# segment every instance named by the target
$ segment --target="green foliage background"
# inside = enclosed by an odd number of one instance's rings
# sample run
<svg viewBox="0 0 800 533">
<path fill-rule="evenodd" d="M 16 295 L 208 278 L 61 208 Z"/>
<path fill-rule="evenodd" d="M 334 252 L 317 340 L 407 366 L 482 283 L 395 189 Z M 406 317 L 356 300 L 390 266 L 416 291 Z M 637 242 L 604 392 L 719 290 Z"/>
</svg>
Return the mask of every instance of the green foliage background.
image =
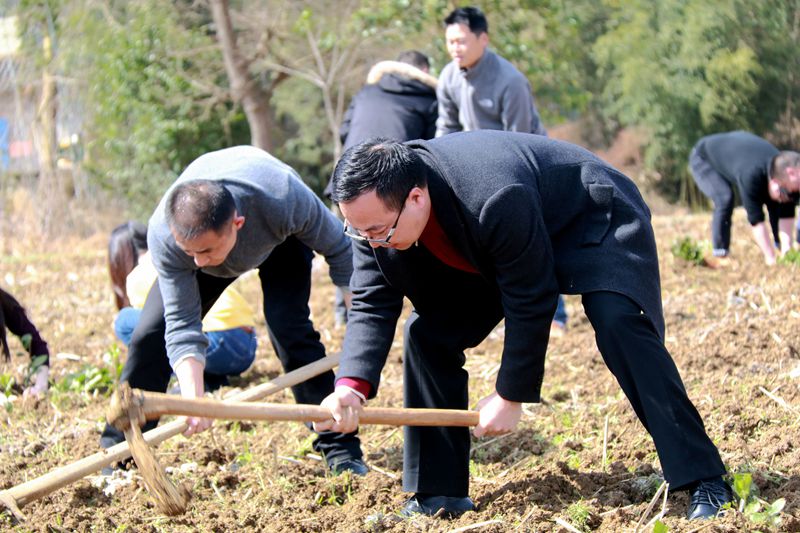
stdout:
<svg viewBox="0 0 800 533">
<path fill-rule="evenodd" d="M 547 126 L 580 118 L 586 143 L 596 148 L 622 127 L 636 127 L 646 135 L 645 164 L 667 198 L 696 204 L 700 199 L 685 168 L 690 147 L 704 134 L 742 128 L 766 137 L 780 147 L 797 149 L 800 126 L 796 102 L 800 85 L 800 0 L 487 0 L 477 3 L 489 16 L 491 45 L 528 75 Z M 169 182 L 194 158 L 207 151 L 249 142 L 248 126 L 241 109 L 232 99 L 208 6 L 205 2 L 141 0 L 24 0 L 15 5 L 26 59 L 41 63 L 41 38 L 50 34 L 58 44 L 56 62 L 60 75 L 82 85 L 85 111 L 82 134 L 87 154 L 85 169 L 95 185 L 127 199 L 132 215 L 145 217 Z M 307 37 L 312 29 L 322 55 L 350 46 L 358 56 L 342 82 L 344 104 L 361 85 L 370 64 L 410 47 L 431 55 L 436 73 L 447 61 L 441 21 L 455 3 L 443 0 L 283 1 L 230 3 L 242 51 L 251 58 L 251 80 L 269 90 L 271 110 L 276 124 L 274 153 L 291 165 L 318 191 L 324 186 L 335 156 L 334 139 L 319 87 L 299 75 L 277 77 L 269 62 L 298 65 L 311 64 Z M 244 25 L 258 15 L 269 21 L 269 31 Z"/>
</svg>

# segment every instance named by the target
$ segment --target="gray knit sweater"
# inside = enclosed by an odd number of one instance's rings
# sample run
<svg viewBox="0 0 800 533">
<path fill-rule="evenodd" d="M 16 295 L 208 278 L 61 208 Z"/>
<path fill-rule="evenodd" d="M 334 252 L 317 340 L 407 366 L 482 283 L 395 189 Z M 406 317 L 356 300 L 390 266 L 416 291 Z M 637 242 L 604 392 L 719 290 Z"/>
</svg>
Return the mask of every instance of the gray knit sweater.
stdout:
<svg viewBox="0 0 800 533">
<path fill-rule="evenodd" d="M 237 206 L 237 213 L 246 219 L 238 233 L 235 246 L 221 265 L 201 269 L 208 274 L 221 277 L 236 277 L 260 265 L 275 248 L 291 235 L 325 257 L 330 269 L 330 277 L 337 286 L 348 287 L 352 271 L 351 243 L 343 233 L 341 224 L 314 193 L 304 184 L 293 169 L 267 153 L 251 146 L 239 146 L 205 154 L 189 165 L 175 183 L 196 179 L 221 180 L 232 194 Z M 164 208 L 173 184 L 162 199 L 149 222 L 148 243 L 159 276 L 158 281 L 165 307 L 167 353 L 173 369 L 183 358 L 194 357 L 204 363 L 207 343 L 201 327 L 201 300 L 194 272 L 198 269 L 192 258 L 178 247 L 165 221 Z"/>
<path fill-rule="evenodd" d="M 532 133 L 546 135 L 546 131 L 542 125 L 533 98 L 530 85 L 526 77 L 509 62 L 487 48 L 479 61 L 470 69 L 460 69 L 453 61 L 446 65 L 440 75 L 437 90 L 438 106 L 439 104 L 436 137 L 458 131 L 469 131 L 487 129 Z"/>
</svg>

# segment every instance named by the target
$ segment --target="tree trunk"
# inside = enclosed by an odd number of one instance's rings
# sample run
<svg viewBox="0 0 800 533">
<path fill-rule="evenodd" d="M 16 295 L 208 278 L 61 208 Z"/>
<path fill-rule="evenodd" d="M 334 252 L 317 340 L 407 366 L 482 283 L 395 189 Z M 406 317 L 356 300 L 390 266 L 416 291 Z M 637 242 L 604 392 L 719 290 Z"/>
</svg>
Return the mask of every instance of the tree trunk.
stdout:
<svg viewBox="0 0 800 533">
<path fill-rule="evenodd" d="M 230 16 L 228 0 L 210 0 L 211 7 L 218 41 L 222 50 L 225 67 L 229 79 L 233 100 L 242 105 L 251 131 L 251 144 L 267 151 L 272 151 L 273 143 L 271 134 L 272 124 L 272 118 L 268 93 L 261 89 L 255 80 L 251 79 L 249 71 L 249 66 L 238 47 Z"/>
<path fill-rule="evenodd" d="M 63 208 L 63 204 L 65 200 L 62 189 L 59 185 L 56 167 L 56 118 L 57 108 L 56 103 L 57 91 L 55 79 L 50 71 L 52 58 L 52 46 L 50 38 L 46 36 L 43 40 L 43 52 L 45 63 L 42 73 L 42 84 L 40 101 L 37 111 L 35 134 L 35 142 L 38 154 L 39 172 L 38 195 L 40 199 L 41 213 L 41 223 L 43 232 L 49 234 L 52 228 L 51 220 L 56 219 Z"/>
</svg>

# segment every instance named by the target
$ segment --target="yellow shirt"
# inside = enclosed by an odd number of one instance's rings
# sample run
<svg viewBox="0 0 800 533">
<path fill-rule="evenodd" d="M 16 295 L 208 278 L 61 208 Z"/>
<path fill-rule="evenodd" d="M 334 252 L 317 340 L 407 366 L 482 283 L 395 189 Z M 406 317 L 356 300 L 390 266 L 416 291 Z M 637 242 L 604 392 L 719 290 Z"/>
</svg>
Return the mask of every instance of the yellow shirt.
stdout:
<svg viewBox="0 0 800 533">
<path fill-rule="evenodd" d="M 203 319 L 203 331 L 220 331 L 242 327 L 255 327 L 254 313 L 248 303 L 240 293 L 230 286 L 224 291 Z M 142 308 L 150 289 L 157 278 L 157 273 L 148 252 L 140 257 L 138 264 L 126 278 L 126 288 L 131 306 L 138 309 Z"/>
</svg>

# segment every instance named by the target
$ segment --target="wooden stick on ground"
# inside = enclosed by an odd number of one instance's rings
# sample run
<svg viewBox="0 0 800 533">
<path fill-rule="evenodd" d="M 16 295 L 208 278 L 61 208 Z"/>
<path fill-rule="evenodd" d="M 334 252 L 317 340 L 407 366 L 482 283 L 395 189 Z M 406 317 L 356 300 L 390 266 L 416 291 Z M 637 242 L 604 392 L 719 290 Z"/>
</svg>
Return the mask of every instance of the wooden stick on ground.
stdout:
<svg viewBox="0 0 800 533">
<path fill-rule="evenodd" d="M 130 447 L 126 441 L 112 447 L 51 471 L 41 476 L 0 492 L 0 503 L 6 506 L 18 520 L 24 521 L 25 517 L 20 508 L 105 467 L 125 459 L 131 456 Z M 280 376 L 271 381 L 233 395 L 230 400 L 243 401 L 254 401 L 300 383 L 334 368 L 339 362 L 339 354 L 335 354 Z M 182 420 L 175 420 L 147 432 L 142 436 L 148 445 L 154 446 L 186 430 L 187 424 Z"/>
</svg>

